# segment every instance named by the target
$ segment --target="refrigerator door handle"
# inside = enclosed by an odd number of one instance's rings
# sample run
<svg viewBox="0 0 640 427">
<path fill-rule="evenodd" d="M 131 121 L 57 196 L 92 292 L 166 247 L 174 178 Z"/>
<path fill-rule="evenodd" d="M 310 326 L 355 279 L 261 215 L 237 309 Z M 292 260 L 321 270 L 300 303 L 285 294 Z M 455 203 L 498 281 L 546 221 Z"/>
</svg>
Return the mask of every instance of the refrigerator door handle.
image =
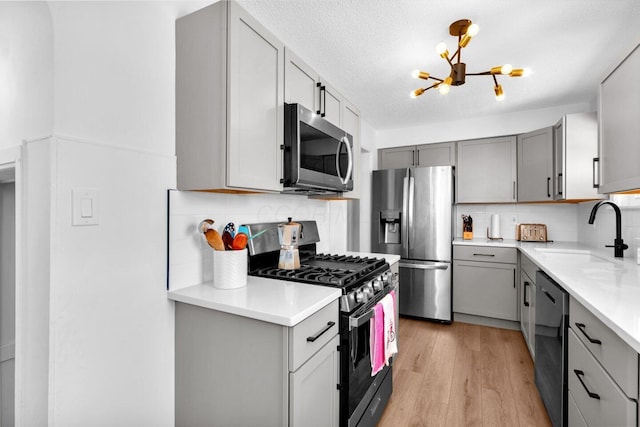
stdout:
<svg viewBox="0 0 640 427">
<path fill-rule="evenodd" d="M 410 179 L 409 174 L 409 170 L 408 168 L 406 174 L 403 180 L 402 207 L 401 228 L 401 257 L 406 258 L 408 257 L 408 233 L 409 229 L 408 225 L 409 215 L 407 214 L 409 209 L 409 197 L 410 199 L 409 190 L 410 187 L 409 182 Z"/>
<path fill-rule="evenodd" d="M 409 263 L 400 261 L 399 266 L 401 268 L 412 268 L 426 270 L 447 270 L 451 264 L 448 263 L 424 263 L 426 264 L 418 263 Z"/>
<path fill-rule="evenodd" d="M 411 171 L 410 169 L 409 177 L 408 200 L 408 209 L 406 213 L 408 219 L 407 238 L 406 242 L 407 252 L 405 258 L 410 258 L 411 256 L 409 253 L 409 248 L 414 245 L 411 241 L 411 230 L 414 230 L 414 211 L 415 189 L 415 178 L 411 175 Z"/>
</svg>

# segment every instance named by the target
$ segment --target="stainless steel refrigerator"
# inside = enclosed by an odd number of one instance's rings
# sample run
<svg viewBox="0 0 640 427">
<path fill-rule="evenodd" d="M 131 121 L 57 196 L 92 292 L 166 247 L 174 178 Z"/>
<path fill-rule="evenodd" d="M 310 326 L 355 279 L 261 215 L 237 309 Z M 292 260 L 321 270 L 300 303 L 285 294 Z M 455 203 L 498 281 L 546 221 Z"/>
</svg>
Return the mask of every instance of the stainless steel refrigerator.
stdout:
<svg viewBox="0 0 640 427">
<path fill-rule="evenodd" d="M 400 314 L 447 322 L 452 322 L 452 246 L 453 168 L 449 165 L 435 167 L 416 167 L 373 171 L 372 185 L 372 215 L 371 246 L 373 252 L 397 254 L 401 256 L 400 266 L 399 310 Z"/>
</svg>

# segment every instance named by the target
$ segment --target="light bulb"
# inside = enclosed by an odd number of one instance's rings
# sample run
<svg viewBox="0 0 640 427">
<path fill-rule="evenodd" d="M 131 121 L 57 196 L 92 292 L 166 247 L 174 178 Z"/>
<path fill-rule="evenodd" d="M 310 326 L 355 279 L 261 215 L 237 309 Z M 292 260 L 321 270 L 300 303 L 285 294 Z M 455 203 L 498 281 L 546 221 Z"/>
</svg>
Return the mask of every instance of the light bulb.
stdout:
<svg viewBox="0 0 640 427">
<path fill-rule="evenodd" d="M 436 45 L 436 50 L 437 54 L 441 56 L 442 58 L 446 58 L 447 57 L 449 52 L 448 53 L 447 47 L 445 42 L 441 42 Z"/>
<path fill-rule="evenodd" d="M 415 98 L 421 95 L 425 92 L 425 89 L 421 88 L 420 88 L 413 91 L 410 94 L 411 99 L 412 98 Z"/>
<path fill-rule="evenodd" d="M 471 24 L 468 28 L 465 34 L 471 37 L 474 37 L 478 34 L 479 30 L 479 26 L 476 24 Z"/>
<path fill-rule="evenodd" d="M 522 76 L 525 77 L 530 76 L 533 72 L 531 68 L 527 67 L 526 66 L 523 70 L 523 72 Z"/>
<path fill-rule="evenodd" d="M 504 100 L 505 96 L 501 85 L 496 85 L 494 88 L 494 90 L 496 98 L 497 101 L 501 101 Z"/>
<path fill-rule="evenodd" d="M 506 64 L 501 67 L 501 74 L 505 75 L 509 75 L 512 72 L 513 68 L 511 64 Z"/>
<path fill-rule="evenodd" d="M 417 79 L 418 78 L 426 80 L 428 80 L 430 75 L 429 74 L 429 73 L 421 71 L 417 69 L 412 71 L 412 77 Z"/>
<path fill-rule="evenodd" d="M 452 82 L 452 78 L 451 77 L 447 77 L 438 87 L 440 94 L 444 95 L 448 94 L 450 90 L 450 86 Z"/>
</svg>

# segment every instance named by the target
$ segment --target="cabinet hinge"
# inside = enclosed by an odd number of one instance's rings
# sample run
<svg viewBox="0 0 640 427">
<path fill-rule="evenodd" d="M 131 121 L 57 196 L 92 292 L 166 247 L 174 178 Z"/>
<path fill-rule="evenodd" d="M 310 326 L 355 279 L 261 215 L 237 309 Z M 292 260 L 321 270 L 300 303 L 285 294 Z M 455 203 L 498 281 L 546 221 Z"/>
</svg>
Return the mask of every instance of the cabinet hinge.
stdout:
<svg viewBox="0 0 640 427">
<path fill-rule="evenodd" d="M 283 178 L 282 178 L 279 180 L 281 184 L 284 184 L 285 183 L 285 179 Z"/>
<path fill-rule="evenodd" d="M 280 147 L 281 150 L 284 150 L 285 149 L 285 145 L 283 144 L 281 144 Z"/>
</svg>

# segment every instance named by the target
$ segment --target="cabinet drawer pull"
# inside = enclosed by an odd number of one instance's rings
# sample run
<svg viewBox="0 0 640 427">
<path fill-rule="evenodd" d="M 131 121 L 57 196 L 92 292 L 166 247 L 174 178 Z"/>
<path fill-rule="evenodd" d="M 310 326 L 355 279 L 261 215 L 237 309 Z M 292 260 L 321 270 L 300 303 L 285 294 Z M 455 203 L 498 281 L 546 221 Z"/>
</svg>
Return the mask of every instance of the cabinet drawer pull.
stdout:
<svg viewBox="0 0 640 427">
<path fill-rule="evenodd" d="M 494 254 L 489 254 L 477 253 L 473 253 L 473 256 L 478 256 L 493 257 L 496 255 Z"/>
<path fill-rule="evenodd" d="M 590 343 L 597 344 L 601 345 L 602 344 L 601 340 L 593 338 L 588 335 L 585 330 L 586 325 L 582 323 L 575 323 L 576 326 L 584 336 L 588 339 Z"/>
<path fill-rule="evenodd" d="M 600 400 L 600 395 L 596 393 L 591 392 L 587 387 L 582 378 L 583 375 L 584 377 L 584 373 L 583 371 L 574 369 L 574 372 L 584 389 L 587 392 L 588 396 L 594 399 Z"/>
<path fill-rule="evenodd" d="M 329 321 L 325 327 L 313 336 L 307 337 L 307 341 L 309 342 L 313 342 L 315 341 L 321 336 L 335 325 L 335 322 L 331 321 Z"/>
<path fill-rule="evenodd" d="M 547 197 L 551 197 L 550 190 L 550 184 L 551 178 L 549 177 L 547 177 Z"/>
<path fill-rule="evenodd" d="M 527 294 L 527 287 L 531 284 L 527 281 L 524 282 L 523 297 L 523 304 L 525 307 L 529 307 L 530 305 L 528 301 Z"/>
<path fill-rule="evenodd" d="M 541 292 L 554 304 L 556 303 L 555 298 L 547 291 L 543 289 L 541 289 Z"/>
</svg>

